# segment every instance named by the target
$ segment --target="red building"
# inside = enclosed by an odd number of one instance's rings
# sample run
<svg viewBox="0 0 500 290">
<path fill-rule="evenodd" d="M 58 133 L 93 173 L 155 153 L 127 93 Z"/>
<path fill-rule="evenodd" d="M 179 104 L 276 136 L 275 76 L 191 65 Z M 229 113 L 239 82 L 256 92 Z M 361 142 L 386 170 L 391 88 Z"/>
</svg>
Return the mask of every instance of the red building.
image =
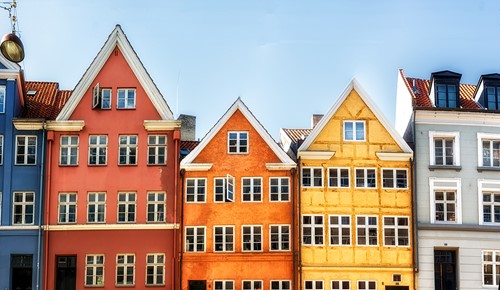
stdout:
<svg viewBox="0 0 500 290">
<path fill-rule="evenodd" d="M 174 289 L 176 241 L 175 237 L 178 227 L 176 216 L 176 200 L 180 129 L 180 122 L 174 120 L 171 111 L 131 46 L 121 28 L 117 25 L 73 91 L 55 121 L 46 122 L 47 134 L 46 194 L 45 210 L 44 289 L 68 290 L 92 287 L 117 288 L 125 286 L 140 289 L 150 286 L 159 286 L 163 289 Z"/>
</svg>

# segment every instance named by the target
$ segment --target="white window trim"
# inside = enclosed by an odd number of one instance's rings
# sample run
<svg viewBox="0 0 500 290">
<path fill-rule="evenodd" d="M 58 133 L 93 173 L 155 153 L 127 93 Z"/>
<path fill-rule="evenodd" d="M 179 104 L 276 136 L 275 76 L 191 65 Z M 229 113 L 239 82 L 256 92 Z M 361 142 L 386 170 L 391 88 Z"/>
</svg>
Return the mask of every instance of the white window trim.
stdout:
<svg viewBox="0 0 500 290">
<path fill-rule="evenodd" d="M 350 290 L 351 288 L 351 281 L 349 280 L 330 280 L 330 288 L 331 290 L 335 290 L 337 289 L 333 289 L 333 282 L 339 282 L 339 285 L 342 287 L 338 289 L 341 290 Z M 348 289 L 344 289 L 342 286 L 342 285 L 344 282 L 348 282 L 349 286 Z"/>
<path fill-rule="evenodd" d="M 205 253 L 207 250 L 207 245 L 206 241 L 207 237 L 207 233 L 206 226 L 185 226 L 184 237 L 184 252 L 187 253 Z M 194 236 L 194 243 L 193 241 L 194 246 L 193 251 L 188 251 L 187 234 L 187 230 L 189 229 L 193 229 Z M 204 230 L 203 241 L 203 246 L 204 250 L 202 251 L 198 251 L 197 248 L 198 243 L 197 242 L 198 235 L 197 234 L 197 229 L 198 229 L 201 228 Z"/>
<path fill-rule="evenodd" d="M 78 208 L 78 196 L 77 192 L 60 192 L 58 195 L 58 214 L 57 221 L 58 219 L 58 224 L 76 224 L 77 222 L 78 212 L 77 214 Z M 70 222 L 66 221 L 67 222 L 61 222 L 60 219 L 60 208 L 61 204 L 60 199 L 61 195 L 67 195 L 65 196 L 74 195 L 72 194 L 76 195 L 76 199 L 74 203 L 75 207 L 75 220 L 74 222 Z M 66 207 L 72 204 L 69 202 L 65 202 Z M 69 215 L 70 214 L 66 211 L 65 213 L 66 217 L 66 220 Z"/>
<path fill-rule="evenodd" d="M 38 136 L 34 135 L 16 135 L 15 138 L 15 144 L 14 163 L 15 165 L 24 166 L 33 166 L 37 165 L 38 153 Z M 21 137 L 25 138 L 25 142 L 29 137 L 34 137 L 35 139 L 35 154 L 34 152 L 35 162 L 32 164 L 28 164 L 27 161 L 28 152 L 27 149 L 24 155 L 25 157 L 25 162 L 23 163 L 18 163 L 17 160 L 18 144 L 17 140 L 20 136 Z M 25 144 L 26 150 L 29 144 Z"/>
<path fill-rule="evenodd" d="M 269 202 L 290 202 L 292 197 L 291 194 L 291 181 L 289 177 L 282 177 L 276 176 L 278 177 L 269 177 L 268 185 L 269 191 Z M 271 180 L 275 180 L 274 179 L 278 180 L 278 189 L 279 189 L 277 194 L 279 198 L 278 200 L 272 200 L 271 197 L 272 193 L 271 192 Z M 282 180 L 285 179 L 288 181 L 288 200 L 282 200 L 282 196 L 283 192 L 281 190 Z"/>
<path fill-rule="evenodd" d="M 264 198 L 263 189 L 264 189 L 263 178 L 261 177 L 241 177 L 241 182 L 240 180 L 241 186 L 241 202 L 244 203 L 262 203 Z M 251 192 L 246 194 L 251 196 L 251 200 L 244 200 L 244 181 L 245 179 L 250 180 Z M 254 200 L 255 194 L 254 190 L 253 192 L 255 185 L 253 181 L 257 179 L 260 180 L 260 184 L 261 190 L 260 194 L 261 200 Z"/>
<path fill-rule="evenodd" d="M 302 214 L 300 222 L 301 226 L 301 236 L 302 240 L 300 242 L 302 246 L 324 246 L 325 244 L 325 228 L 324 230 L 325 224 L 325 219 L 324 215 L 320 214 Z M 316 244 L 315 239 L 315 233 L 314 229 L 319 226 L 314 222 L 313 224 L 305 225 L 303 222 L 303 218 L 305 217 L 307 216 L 311 217 L 311 219 L 313 222 L 315 217 L 320 216 L 323 218 L 323 222 L 321 226 L 323 230 L 322 236 L 323 238 L 323 242 L 321 243 Z M 306 245 L 303 241 L 304 233 L 304 228 L 305 226 L 309 227 L 312 229 L 311 234 L 311 243 Z"/>
<path fill-rule="evenodd" d="M 500 193 L 500 180 L 479 179 L 478 182 L 478 216 L 479 224 L 481 225 L 492 226 L 499 226 L 500 224 L 500 223 L 490 222 L 484 222 L 483 215 L 483 193 L 485 192 L 496 193 Z M 497 185 L 497 187 L 488 187 L 488 185 Z M 492 214 L 494 214 L 493 211 Z"/>
<path fill-rule="evenodd" d="M 401 216 L 386 215 L 382 216 L 382 232 L 383 246 L 386 247 L 409 248 L 411 245 L 411 220 L 409 216 Z M 387 228 L 391 228 L 395 230 L 395 245 L 387 245 L 385 242 L 385 229 Z M 408 245 L 399 245 L 398 240 L 399 236 L 398 231 L 400 229 L 405 229 L 405 227 L 408 231 Z M 398 218 L 406 218 L 408 221 L 408 226 L 404 227 L 398 225 Z M 395 225 L 391 226 L 386 226 L 385 224 L 385 220 L 386 216 L 388 218 L 394 218 L 395 220 Z"/>
<path fill-rule="evenodd" d="M 292 238 L 291 233 L 292 229 L 290 224 L 269 224 L 268 229 L 269 227 L 269 251 L 272 252 L 290 252 L 291 250 Z M 272 234 L 271 229 L 273 227 L 279 227 L 279 231 L 278 235 L 279 239 L 278 240 L 279 246 L 279 250 L 275 250 L 271 248 L 271 244 L 272 242 L 271 238 Z M 288 227 L 288 250 L 284 249 L 282 249 L 282 237 L 283 233 L 282 231 L 282 227 L 286 227 L 284 226 Z"/>
<path fill-rule="evenodd" d="M 99 95 L 100 101 L 100 108 L 98 109 L 105 110 L 111 110 L 112 106 L 112 89 L 110 88 L 101 88 L 100 91 Z M 109 91 L 109 107 L 105 108 L 103 106 L 104 94 L 103 92 L 105 91 Z"/>
<path fill-rule="evenodd" d="M 88 138 L 88 160 L 87 165 L 90 166 L 106 166 L 107 164 L 108 156 L 109 154 L 108 149 L 109 139 L 107 135 L 89 135 Z M 99 154 L 96 154 L 96 164 L 90 164 L 91 156 L 90 152 L 91 148 L 95 148 L 97 149 L 97 153 L 101 147 L 105 147 L 105 159 L 104 164 L 97 163 L 100 156 Z M 102 137 L 106 137 L 106 142 L 104 145 L 98 144 L 90 144 L 91 137 L 98 137 L 99 141 Z"/>
<path fill-rule="evenodd" d="M 135 277 L 136 279 L 136 261 L 137 263 L 136 255 L 133 253 L 118 253 L 117 255 L 116 253 L 116 257 L 115 282 L 115 286 L 120 287 L 130 287 L 135 286 L 136 282 Z M 118 267 L 123 267 L 127 268 L 131 266 L 130 265 L 126 260 L 124 263 L 119 264 L 118 261 L 118 256 L 124 256 L 125 260 L 128 256 L 132 256 L 134 257 L 134 261 L 132 265 L 133 271 L 133 279 L 132 284 L 127 284 L 126 281 L 127 271 L 124 271 L 124 283 L 122 284 L 118 284 Z"/>
<path fill-rule="evenodd" d="M 381 184 L 383 189 L 396 190 L 401 190 L 408 189 L 409 179 L 408 169 L 406 168 L 382 168 L 381 171 L 381 175 L 380 180 L 381 178 Z M 384 187 L 384 172 L 385 170 L 389 170 L 393 172 L 393 187 Z M 397 174 L 396 176 L 397 171 L 405 171 L 406 173 L 406 187 L 400 187 L 402 188 L 397 187 Z"/>
<path fill-rule="evenodd" d="M 137 95 L 137 90 L 134 88 L 118 88 L 116 91 L 116 109 L 120 110 L 135 109 L 136 109 Z M 133 97 L 134 102 L 133 107 L 128 107 L 127 97 L 128 93 L 128 91 L 133 91 L 134 93 L 134 99 Z M 121 91 L 125 91 L 124 107 L 122 108 L 119 107 L 119 92 Z"/>
<path fill-rule="evenodd" d="M 309 290 L 325 290 L 325 284 L 324 280 L 304 280 L 303 290 L 304 288 L 304 290 L 308 290 L 308 288 L 306 288 L 306 283 L 309 282 L 313 282 L 313 288 Z M 315 286 L 316 282 L 322 282 L 322 287 L 320 288 L 316 288 Z"/>
<path fill-rule="evenodd" d="M 487 250 L 482 250 L 481 253 L 481 277 L 482 285 L 483 287 L 487 287 L 490 289 L 497 289 L 497 286 L 500 281 L 495 281 L 495 275 L 496 277 L 495 269 L 495 265 L 499 265 L 500 268 L 500 262 L 495 262 L 495 257 L 496 253 L 500 252 L 500 250 L 489 249 Z M 484 275 L 485 275 L 484 271 L 484 267 L 486 264 L 493 265 L 493 285 L 488 285 L 484 284 Z M 492 252 L 492 261 L 486 261 L 484 260 L 484 256 L 485 252 Z"/>
<path fill-rule="evenodd" d="M 36 196 L 35 192 L 31 191 L 14 191 L 12 195 L 12 225 L 15 226 L 35 225 L 36 211 Z M 23 200 L 27 199 L 25 198 L 26 194 L 30 193 L 33 194 L 33 202 L 27 202 L 23 201 L 19 203 L 15 201 L 15 197 L 16 193 L 22 193 L 23 195 Z M 20 205 L 23 207 L 22 214 L 22 223 L 15 223 L 15 207 L 16 205 Z M 30 223 L 26 223 L 26 205 L 32 203 L 33 210 L 32 215 L 32 222 Z"/>
<path fill-rule="evenodd" d="M 462 217 L 461 194 L 461 178 L 438 178 L 430 177 L 429 180 L 430 192 L 429 190 L 430 196 L 430 222 L 434 224 L 434 223 L 443 224 L 462 224 Z M 436 221 L 435 216 L 435 209 L 436 211 L 435 202 L 435 190 L 447 190 L 456 192 L 456 206 L 455 210 L 456 216 L 456 221 L 454 222 Z M 435 184 L 440 182 L 455 183 L 455 187 L 447 186 L 439 186 Z"/>
<path fill-rule="evenodd" d="M 483 139 L 490 140 L 499 140 L 500 142 L 500 134 L 484 133 L 479 133 L 478 131 L 477 135 L 478 161 L 478 167 L 490 167 L 489 165 L 485 166 L 483 163 L 483 158 L 482 153 L 483 149 L 483 145 L 482 143 Z M 493 168 L 497 168 L 499 167 L 495 167 Z"/>
<path fill-rule="evenodd" d="M 206 178 L 186 178 L 185 190 L 184 197 L 185 203 L 189 203 L 191 204 L 196 203 L 203 204 L 207 202 L 207 197 L 208 179 Z M 187 198 L 188 194 L 187 196 L 188 181 L 190 181 L 193 180 L 194 182 L 194 191 L 195 189 L 194 196 L 194 201 L 188 201 Z M 205 183 L 204 188 L 205 188 L 204 193 L 204 201 L 198 201 L 198 196 L 197 192 L 199 185 L 199 180 L 204 180 Z M 214 192 L 215 190 L 215 181 L 214 183 Z M 215 195 L 214 197 L 214 203 L 215 201 Z"/>
<path fill-rule="evenodd" d="M 146 223 L 164 223 L 166 222 L 167 214 L 167 196 L 166 192 L 162 191 L 150 191 L 146 192 L 146 213 L 145 211 L 146 217 Z M 162 203 L 163 207 L 163 220 L 159 220 L 156 218 L 158 213 L 157 211 L 157 207 L 155 205 L 155 210 L 153 213 L 155 214 L 155 218 L 153 221 L 149 221 L 148 218 L 149 211 L 148 210 L 148 205 L 150 205 L 151 204 L 157 205 Z M 150 201 L 148 200 L 149 194 L 154 194 L 155 196 L 155 201 Z M 158 196 L 160 196 L 161 195 L 165 196 L 163 201 L 158 201 L 156 200 Z"/>
<path fill-rule="evenodd" d="M 236 242 L 236 237 L 235 226 L 233 225 L 214 225 L 212 229 L 213 231 L 213 235 L 212 233 L 213 239 L 213 253 L 217 254 L 218 253 L 228 253 L 235 252 Z M 220 251 L 216 251 L 215 249 L 216 241 L 216 235 L 215 228 L 218 228 L 216 227 L 220 227 L 224 228 L 224 239 L 223 244 L 224 246 L 224 250 Z M 226 237 L 225 239 L 226 233 L 226 228 L 228 228 L 228 227 L 233 229 L 233 250 L 229 251 L 226 248 Z"/>
<path fill-rule="evenodd" d="M 324 186 L 324 171 L 323 167 L 315 166 L 306 166 L 301 168 L 300 181 L 301 187 L 306 188 L 323 188 Z M 321 169 L 321 180 L 322 185 L 320 186 L 314 186 L 314 169 Z M 311 185 L 307 186 L 303 184 L 303 174 L 304 170 L 309 170 L 311 173 Z"/>
<path fill-rule="evenodd" d="M 356 215 L 355 218 L 356 225 L 355 226 L 355 232 L 356 246 L 363 247 L 379 247 L 380 243 L 380 237 L 379 239 L 380 232 L 380 228 L 379 217 L 376 215 Z M 377 230 L 377 243 L 373 245 L 371 245 L 369 241 L 370 237 L 369 234 L 369 230 L 370 228 L 376 228 Z M 366 235 L 366 244 L 359 244 L 358 241 L 358 229 L 361 228 L 365 229 Z M 371 225 L 366 224 L 367 219 L 372 217 L 376 218 L 377 223 L 375 227 Z M 365 221 L 365 225 L 359 225 L 358 222 L 358 217 L 364 217 Z"/>
<path fill-rule="evenodd" d="M 147 138 L 148 138 L 147 151 L 148 153 L 146 154 L 147 160 L 147 165 L 153 166 L 156 165 L 165 165 L 167 162 L 167 157 L 168 153 L 167 150 L 167 146 L 168 140 L 167 135 L 163 134 L 160 134 L 156 135 L 148 135 Z M 160 162 L 158 161 L 159 157 L 160 156 L 158 150 L 163 147 L 164 149 L 164 162 Z M 153 155 L 155 160 L 153 163 L 149 163 L 150 154 L 149 153 L 149 149 L 150 149 L 152 148 L 154 149 L 154 153 Z M 165 143 L 163 144 L 159 143 L 160 136 L 165 138 Z M 154 137 L 155 141 L 154 140 L 155 144 L 150 143 L 150 137 Z"/>
<path fill-rule="evenodd" d="M 232 155 L 237 154 L 235 155 L 241 154 L 239 155 L 249 154 L 250 148 L 250 143 L 249 145 L 250 139 L 250 133 L 247 131 L 228 131 L 227 138 L 227 153 Z M 237 146 L 236 144 L 237 151 L 235 152 L 230 152 L 230 140 L 229 135 L 233 133 L 236 133 L 237 135 Z M 247 148 L 246 152 L 240 152 L 240 134 L 242 133 L 246 133 L 247 135 L 247 143 L 246 148 Z"/>
<path fill-rule="evenodd" d="M 136 166 L 138 163 L 139 156 L 138 158 L 139 152 L 138 148 L 139 146 L 139 140 L 138 135 L 119 135 L 118 138 L 118 154 L 117 165 L 120 166 Z M 127 149 L 127 153 L 125 155 L 126 162 L 124 163 L 120 163 L 120 157 L 121 159 L 120 151 L 123 147 Z M 135 163 L 131 163 L 130 161 L 131 155 L 128 153 L 129 149 L 135 149 Z M 124 144 L 120 144 L 120 138 L 122 138 L 123 137 L 127 138 L 126 139 L 126 143 Z M 131 141 L 132 137 L 135 137 L 136 143 L 132 145 Z"/>
<path fill-rule="evenodd" d="M 117 218 L 116 222 L 122 224 L 132 224 L 137 223 L 137 196 L 138 196 L 136 192 L 127 192 L 119 191 L 117 194 Z M 125 212 L 127 216 L 128 214 L 128 206 L 129 204 L 133 204 L 135 209 L 134 212 L 134 221 L 119 221 L 119 215 L 120 213 L 119 208 L 120 204 L 126 204 L 126 208 Z M 126 194 L 126 201 L 120 201 L 119 198 L 120 194 Z M 127 199 L 129 199 L 130 194 L 133 194 L 135 197 L 134 203 Z"/>
<path fill-rule="evenodd" d="M 327 187 L 330 188 L 350 188 L 351 186 L 351 171 L 349 167 L 328 167 L 327 170 Z M 348 178 L 349 184 L 347 187 L 341 186 L 340 187 L 341 181 L 340 171 L 343 169 L 347 169 L 348 174 Z M 337 171 L 337 184 L 340 186 L 330 186 L 330 170 L 332 170 L 332 169 Z"/>
<path fill-rule="evenodd" d="M 453 132 L 433 131 L 429 131 L 429 153 L 430 159 L 429 164 L 432 166 L 436 166 L 435 159 L 435 155 L 434 138 L 454 138 L 453 147 L 453 156 L 454 160 L 453 165 L 438 165 L 441 166 L 460 166 L 461 162 L 460 161 L 460 132 Z"/>
<path fill-rule="evenodd" d="M 263 290 L 264 286 L 263 280 L 242 280 L 241 289 L 244 290 L 245 290 L 244 286 L 243 286 L 245 282 L 252 282 L 251 285 L 252 283 L 251 288 L 252 286 L 251 290 L 256 288 L 254 288 L 255 281 L 256 282 L 260 282 L 261 284 L 262 290 Z"/>
<path fill-rule="evenodd" d="M 378 177 L 377 170 L 376 168 L 366 167 L 355 167 L 354 170 L 354 184 L 356 189 L 364 189 L 373 190 L 378 188 Z M 367 181 L 368 180 L 367 175 L 367 171 L 370 170 L 374 170 L 375 174 L 375 187 L 368 187 L 367 184 L 368 184 Z M 364 183 L 363 181 L 364 186 L 360 187 L 357 186 L 357 170 L 363 170 L 364 172 Z"/>
<path fill-rule="evenodd" d="M 348 142 L 366 142 L 366 130 L 367 132 L 366 121 L 364 120 L 344 120 L 343 123 L 343 128 L 342 133 L 343 137 L 343 141 Z M 345 133 L 346 123 L 352 123 L 353 125 L 353 140 L 348 140 L 345 138 L 346 134 Z M 356 124 L 359 123 L 363 123 L 363 128 L 364 128 L 363 133 L 363 137 L 362 141 L 360 138 L 359 141 L 356 137 Z"/>
<path fill-rule="evenodd" d="M 360 289 L 360 288 L 359 287 L 359 282 L 363 282 L 367 283 L 371 282 L 375 282 L 375 290 L 378 289 L 378 284 L 376 280 L 357 280 L 356 282 L 356 286 L 357 288 L 355 289 Z M 366 290 L 371 290 L 368 288 L 366 288 Z M 360 290 L 363 290 L 365 289 L 362 289 Z"/>
<path fill-rule="evenodd" d="M 79 164 L 79 135 L 62 135 L 60 136 L 59 147 L 59 165 L 62 166 L 78 166 Z M 62 155 L 62 150 L 63 148 L 67 148 L 70 152 L 72 147 L 77 149 L 76 156 L 76 164 L 70 164 L 72 163 L 67 164 L 63 164 L 62 161 L 63 153 Z M 65 137 L 69 139 L 76 137 L 77 141 L 77 145 L 66 145 L 63 147 L 62 143 L 62 139 L 65 138 Z M 68 161 L 70 162 L 70 160 L 71 154 L 65 157 L 68 157 Z"/>
<path fill-rule="evenodd" d="M 255 224 L 256 225 L 241 225 L 241 251 L 244 252 L 263 252 L 264 244 L 264 236 L 263 227 L 264 226 Z M 251 230 L 250 237 L 251 235 L 251 240 L 250 244 L 252 249 L 248 250 L 244 250 L 244 240 L 243 235 L 244 237 L 244 228 L 248 226 Z M 261 241 L 260 242 L 261 246 L 261 250 L 255 250 L 254 248 L 255 240 L 254 242 L 255 230 L 256 228 L 260 228 Z"/>
<path fill-rule="evenodd" d="M 85 259 L 84 278 L 84 283 L 85 287 L 104 287 L 105 283 L 105 255 L 103 254 L 87 254 L 86 256 L 85 254 Z M 93 257 L 102 256 L 103 258 L 102 269 L 103 267 L 102 280 L 102 284 L 87 284 L 87 277 L 86 272 L 87 274 L 87 267 L 90 265 L 87 263 L 87 259 L 89 256 Z M 96 276 L 95 270 L 98 266 L 95 265 L 101 265 L 99 264 L 90 264 L 91 266 L 94 270 L 94 275 L 92 276 Z"/>
<path fill-rule="evenodd" d="M 145 258 L 145 275 L 144 277 L 146 286 L 164 286 L 165 284 L 165 277 L 166 273 L 165 261 L 166 257 L 165 253 L 146 253 Z M 160 284 L 156 283 L 150 284 L 147 283 L 147 277 L 148 273 L 147 272 L 147 268 L 148 266 L 152 266 L 156 269 L 154 275 L 152 276 L 156 278 L 158 275 L 157 271 L 157 267 L 161 266 L 163 269 L 162 279 L 162 283 Z M 163 256 L 163 263 L 157 263 L 159 262 L 153 263 L 148 263 L 148 256 L 155 256 L 155 257 L 159 256 Z"/>
<path fill-rule="evenodd" d="M 213 288 L 214 290 L 216 289 L 215 286 L 216 282 L 221 282 L 223 283 L 223 287 L 222 290 L 229 290 L 226 287 L 226 283 L 228 282 L 232 282 L 233 286 L 234 287 L 230 290 L 235 290 L 235 281 L 233 280 L 213 280 Z"/>
<path fill-rule="evenodd" d="M 350 247 L 353 245 L 352 236 L 353 233 L 352 228 L 352 218 L 350 215 L 346 214 L 335 214 L 333 215 L 328 215 L 328 244 L 329 246 L 342 247 Z M 330 239 L 331 235 L 331 231 L 332 225 L 330 222 L 330 217 L 338 217 L 339 223 L 338 225 L 333 226 L 339 229 L 340 236 L 341 238 L 342 236 L 342 228 L 349 228 L 349 232 L 350 242 L 349 244 L 342 244 L 342 239 L 340 238 L 339 243 L 340 244 L 332 244 Z M 344 217 L 349 217 L 349 225 L 344 227 L 341 223 L 341 218 Z"/>
<path fill-rule="evenodd" d="M 87 203 L 86 222 L 89 224 L 101 224 L 106 223 L 107 202 L 107 196 L 106 192 L 87 192 Z M 104 211 L 103 216 L 104 214 L 104 220 L 102 221 L 89 221 L 89 209 L 90 203 L 91 201 L 89 200 L 90 194 L 96 194 L 94 195 L 104 194 L 104 202 L 97 202 L 93 201 L 93 203 L 97 206 L 102 203 L 104 203 Z"/>
<path fill-rule="evenodd" d="M 288 282 L 290 286 L 290 290 L 292 289 L 292 281 L 290 280 L 270 280 L 269 287 L 270 290 L 273 290 L 272 285 L 273 282 L 278 282 L 280 283 L 280 287 L 279 290 L 283 290 L 282 286 L 283 282 Z"/>
</svg>

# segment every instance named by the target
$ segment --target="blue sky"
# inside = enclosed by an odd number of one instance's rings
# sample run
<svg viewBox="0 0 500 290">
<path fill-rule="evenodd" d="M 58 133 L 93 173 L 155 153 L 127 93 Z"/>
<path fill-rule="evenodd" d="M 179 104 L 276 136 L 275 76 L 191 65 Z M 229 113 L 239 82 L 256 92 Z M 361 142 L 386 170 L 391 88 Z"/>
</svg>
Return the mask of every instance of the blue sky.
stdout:
<svg viewBox="0 0 500 290">
<path fill-rule="evenodd" d="M 279 128 L 308 128 L 312 114 L 326 112 L 352 78 L 356 77 L 389 119 L 394 123 L 397 70 L 402 67 L 408 76 L 428 78 L 432 72 L 449 69 L 463 74 L 462 82 L 476 84 L 481 74 L 500 71 L 500 0 L 396 1 L 281 1 L 263 0 L 241 1 L 142 0 L 138 1 L 118 0 L 18 0 L 17 12 L 21 37 L 26 49 L 26 58 L 23 64 L 27 80 L 60 82 L 60 89 L 73 89 L 115 26 L 120 24 L 137 53 L 176 116 L 180 113 L 197 115 L 197 138 L 202 138 L 236 99 L 239 95 L 273 137 L 278 138 Z M 9 31 L 8 13 L 0 10 L 0 23 L 4 34 Z"/>
</svg>

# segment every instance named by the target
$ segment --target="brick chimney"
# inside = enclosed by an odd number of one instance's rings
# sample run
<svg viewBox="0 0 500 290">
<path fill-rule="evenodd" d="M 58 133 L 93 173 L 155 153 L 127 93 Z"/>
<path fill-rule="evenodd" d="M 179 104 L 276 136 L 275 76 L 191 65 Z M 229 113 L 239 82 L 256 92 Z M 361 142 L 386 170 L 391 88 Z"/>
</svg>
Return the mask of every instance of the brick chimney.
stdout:
<svg viewBox="0 0 500 290">
<path fill-rule="evenodd" d="M 195 141 L 196 127 L 196 116 L 195 116 L 180 114 L 178 118 L 179 121 L 181 121 L 181 141 Z"/>
<path fill-rule="evenodd" d="M 313 129 L 318 123 L 322 118 L 325 115 L 321 114 L 313 114 L 311 118 L 311 129 Z"/>
</svg>

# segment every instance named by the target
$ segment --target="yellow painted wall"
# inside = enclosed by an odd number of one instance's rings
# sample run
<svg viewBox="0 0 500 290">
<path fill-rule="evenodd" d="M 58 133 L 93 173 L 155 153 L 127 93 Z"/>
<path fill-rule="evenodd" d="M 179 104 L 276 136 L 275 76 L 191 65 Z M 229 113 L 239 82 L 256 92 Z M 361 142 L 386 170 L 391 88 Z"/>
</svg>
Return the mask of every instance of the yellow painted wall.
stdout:
<svg viewBox="0 0 500 290">
<path fill-rule="evenodd" d="M 327 123 L 308 149 L 308 151 L 335 151 L 335 155 L 328 160 L 309 160 L 301 159 L 300 167 L 323 167 L 323 188 L 301 188 L 301 214 L 319 214 L 324 216 L 324 246 L 301 245 L 302 280 L 324 280 L 325 289 L 330 289 L 330 280 L 351 280 L 351 289 L 357 289 L 356 280 L 377 280 L 377 289 L 384 289 L 386 285 L 396 285 L 392 280 L 392 274 L 401 274 L 403 279 L 400 285 L 410 286 L 413 290 L 412 251 L 412 221 L 411 174 L 410 161 L 383 161 L 377 158 L 375 152 L 403 152 L 397 143 L 356 91 L 352 91 Z M 408 216 L 410 225 L 410 247 L 383 246 L 383 216 Z M 329 214 L 344 215 L 351 215 L 351 246 L 329 246 Z M 378 215 L 378 246 L 356 246 L 356 215 Z M 382 189 L 382 168 L 408 169 L 408 189 Z M 343 141 L 343 120 L 365 120 L 366 141 Z M 350 167 L 350 188 L 328 188 L 328 167 Z M 363 189 L 355 188 L 355 169 L 361 167 L 376 168 L 377 182 L 377 189 Z"/>
</svg>

